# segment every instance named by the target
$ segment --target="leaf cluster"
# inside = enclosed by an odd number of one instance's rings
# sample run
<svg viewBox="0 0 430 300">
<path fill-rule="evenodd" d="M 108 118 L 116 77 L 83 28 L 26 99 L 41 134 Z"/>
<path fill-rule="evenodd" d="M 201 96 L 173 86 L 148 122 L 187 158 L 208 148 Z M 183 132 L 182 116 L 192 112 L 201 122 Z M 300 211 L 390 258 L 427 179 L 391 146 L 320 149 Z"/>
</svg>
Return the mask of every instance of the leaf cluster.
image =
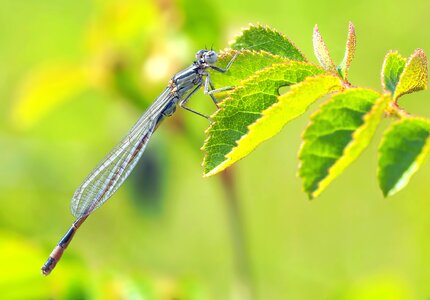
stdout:
<svg viewBox="0 0 430 300">
<path fill-rule="evenodd" d="M 384 196 L 391 195 L 403 188 L 422 164 L 429 151 L 430 120 L 411 115 L 398 106 L 398 100 L 403 95 L 427 88 L 428 73 L 426 55 L 418 48 L 408 59 L 393 51 L 388 52 L 384 60 L 381 74 L 382 92 L 352 85 L 348 80 L 348 72 L 356 49 L 356 38 L 354 26 L 350 22 L 344 58 L 341 63 L 335 64 L 316 25 L 313 34 L 314 52 L 320 65 L 309 62 L 297 47 L 283 34 L 266 26 L 252 25 L 241 32 L 231 44 L 231 48 L 222 52 L 218 66 L 223 67 L 238 53 L 237 59 L 226 74 L 211 73 L 212 80 L 220 86 L 235 86 L 232 90 L 222 94 L 220 108 L 212 117 L 212 125 L 206 130 L 207 138 L 202 148 L 205 153 L 203 164 L 205 176 L 210 176 L 222 171 L 249 154 L 260 144 L 275 135 L 288 123 L 306 112 L 313 103 L 322 98 L 326 99 L 313 115 L 303 133 L 301 147 L 298 154 L 300 162 L 298 174 L 302 180 L 304 190 L 310 198 L 316 197 L 360 155 L 370 143 L 379 124 L 384 117 L 389 116 L 393 121 L 385 131 L 379 145 L 378 158 L 378 174 L 379 184 Z"/>
</svg>

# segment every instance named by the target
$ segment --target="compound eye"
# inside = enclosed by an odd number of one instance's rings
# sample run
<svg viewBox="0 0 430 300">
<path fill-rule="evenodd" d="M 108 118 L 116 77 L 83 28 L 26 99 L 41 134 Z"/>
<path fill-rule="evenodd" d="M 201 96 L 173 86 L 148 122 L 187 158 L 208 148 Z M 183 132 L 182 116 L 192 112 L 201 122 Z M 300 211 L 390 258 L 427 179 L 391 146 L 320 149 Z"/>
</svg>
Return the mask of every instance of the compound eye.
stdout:
<svg viewBox="0 0 430 300">
<path fill-rule="evenodd" d="M 196 54 L 196 56 L 195 54 L 197 60 L 200 60 L 203 56 L 207 50 L 199 50 Z"/>
<path fill-rule="evenodd" d="M 204 58 L 205 58 L 205 62 L 211 64 L 215 63 L 217 60 L 217 55 L 215 51 L 207 51 L 209 52 L 205 53 Z"/>
</svg>

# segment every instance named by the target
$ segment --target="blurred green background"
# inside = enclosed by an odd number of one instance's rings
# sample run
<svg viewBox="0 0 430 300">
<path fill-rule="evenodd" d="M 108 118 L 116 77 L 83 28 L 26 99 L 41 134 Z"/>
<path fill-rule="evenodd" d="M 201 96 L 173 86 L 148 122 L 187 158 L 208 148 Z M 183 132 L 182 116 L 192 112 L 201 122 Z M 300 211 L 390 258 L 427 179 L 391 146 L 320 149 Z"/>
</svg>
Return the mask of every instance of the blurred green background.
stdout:
<svg viewBox="0 0 430 300">
<path fill-rule="evenodd" d="M 200 164 L 203 155 L 199 149 L 204 139 L 205 120 L 181 111 L 164 123 L 156 133 L 135 172 L 113 198 L 87 220 L 57 267 L 49 277 L 42 276 L 39 269 L 52 249 L 74 220 L 69 211 L 69 202 L 75 189 L 96 164 L 121 138 L 174 74 L 193 60 L 195 51 L 206 46 L 221 49 L 250 22 L 267 24 L 287 34 L 311 61 L 316 61 L 312 54 L 312 29 L 317 23 L 334 57 L 341 61 L 349 20 L 355 24 L 358 37 L 357 53 L 350 72 L 351 83 L 380 90 L 380 70 L 385 52 L 396 48 L 406 57 L 418 46 L 430 54 L 430 35 L 428 30 L 430 2 L 416 0 L 404 1 L 284 1 L 158 0 L 11 1 L 0 0 L 0 298 L 8 299 L 428 299 L 430 295 L 430 206 L 428 188 L 430 174 L 428 162 L 404 190 L 390 198 L 384 200 L 376 182 L 376 161 L 377 141 L 389 120 L 384 122 L 370 148 L 315 201 L 308 201 L 295 174 L 301 132 L 310 113 L 296 121 L 237 165 L 231 175 L 234 193 L 220 176 L 203 180 Z M 413 113 L 430 117 L 429 93 L 425 91 L 402 98 L 402 105 Z M 214 111 L 207 98 L 200 93 L 192 99 L 192 105 L 208 113 Z"/>
</svg>

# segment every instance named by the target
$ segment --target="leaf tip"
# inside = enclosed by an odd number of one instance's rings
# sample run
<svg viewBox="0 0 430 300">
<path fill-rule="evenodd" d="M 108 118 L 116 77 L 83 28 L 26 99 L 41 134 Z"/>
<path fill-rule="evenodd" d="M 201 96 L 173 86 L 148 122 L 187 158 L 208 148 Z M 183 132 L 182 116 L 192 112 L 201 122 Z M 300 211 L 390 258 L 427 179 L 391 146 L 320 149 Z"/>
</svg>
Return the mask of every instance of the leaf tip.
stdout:
<svg viewBox="0 0 430 300">
<path fill-rule="evenodd" d="M 388 191 L 384 189 L 382 189 L 382 194 L 384 198 L 387 198 L 389 195 L 389 191 Z"/>
<path fill-rule="evenodd" d="M 314 35 L 317 34 L 319 34 L 319 31 L 318 24 L 315 24 L 313 30 Z"/>
<path fill-rule="evenodd" d="M 352 21 L 349 21 L 348 26 L 348 31 L 349 35 L 354 36 L 354 38 L 356 34 L 355 27 Z"/>
<path fill-rule="evenodd" d="M 347 40 L 346 44 L 344 57 L 342 61 L 338 67 L 337 68 L 339 71 L 340 76 L 345 80 L 347 80 L 347 77 L 350 65 L 355 55 L 356 45 L 356 37 L 355 28 L 352 22 L 350 21 L 349 23 Z"/>
<path fill-rule="evenodd" d="M 329 53 L 329 51 L 321 35 L 317 23 L 314 27 L 313 36 L 313 46 L 315 55 L 317 58 L 321 66 L 326 70 L 334 72 L 336 71 L 336 68 Z"/>
<path fill-rule="evenodd" d="M 423 50 L 418 48 L 413 53 L 408 59 L 400 76 L 393 96 L 395 100 L 396 100 L 403 95 L 417 91 L 426 89 L 428 86 L 428 61 L 426 56 Z"/>
</svg>

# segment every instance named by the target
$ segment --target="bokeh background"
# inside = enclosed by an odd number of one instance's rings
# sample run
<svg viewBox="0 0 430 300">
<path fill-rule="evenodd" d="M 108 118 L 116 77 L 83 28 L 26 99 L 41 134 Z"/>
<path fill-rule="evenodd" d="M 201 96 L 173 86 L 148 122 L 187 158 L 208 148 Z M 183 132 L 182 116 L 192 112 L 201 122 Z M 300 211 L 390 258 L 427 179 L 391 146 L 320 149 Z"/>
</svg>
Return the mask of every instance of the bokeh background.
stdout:
<svg viewBox="0 0 430 300">
<path fill-rule="evenodd" d="M 134 173 L 114 197 L 92 215 L 80 230 L 60 263 L 49 277 L 42 276 L 39 270 L 49 253 L 73 221 L 68 205 L 74 190 L 102 157 L 120 140 L 147 106 L 164 87 L 171 76 L 192 61 L 197 50 L 206 47 L 221 49 L 250 22 L 268 24 L 288 35 L 311 61 L 316 61 L 312 54 L 312 29 L 317 23 L 334 57 L 341 61 L 349 20 L 355 23 L 359 45 L 350 72 L 351 83 L 380 90 L 380 71 L 384 55 L 389 49 L 397 49 L 406 57 L 418 46 L 430 54 L 430 2 L 417 0 L 401 1 L 300 1 L 142 0 L 16 1 L 0 0 L 0 299 L 428 299 L 430 295 L 430 207 L 428 187 L 430 173 L 428 162 L 404 190 L 385 200 L 376 181 L 377 141 L 389 120 L 384 121 L 369 149 L 317 199 L 308 202 L 296 173 L 300 135 L 310 113 L 294 122 L 243 160 L 227 175 L 203 179 L 201 167 L 205 120 L 179 110 L 159 128 Z M 402 105 L 415 114 L 430 117 L 429 91 L 402 97 Z M 193 106 L 208 113 L 214 111 L 208 100 L 201 92 L 192 99 Z"/>
</svg>

